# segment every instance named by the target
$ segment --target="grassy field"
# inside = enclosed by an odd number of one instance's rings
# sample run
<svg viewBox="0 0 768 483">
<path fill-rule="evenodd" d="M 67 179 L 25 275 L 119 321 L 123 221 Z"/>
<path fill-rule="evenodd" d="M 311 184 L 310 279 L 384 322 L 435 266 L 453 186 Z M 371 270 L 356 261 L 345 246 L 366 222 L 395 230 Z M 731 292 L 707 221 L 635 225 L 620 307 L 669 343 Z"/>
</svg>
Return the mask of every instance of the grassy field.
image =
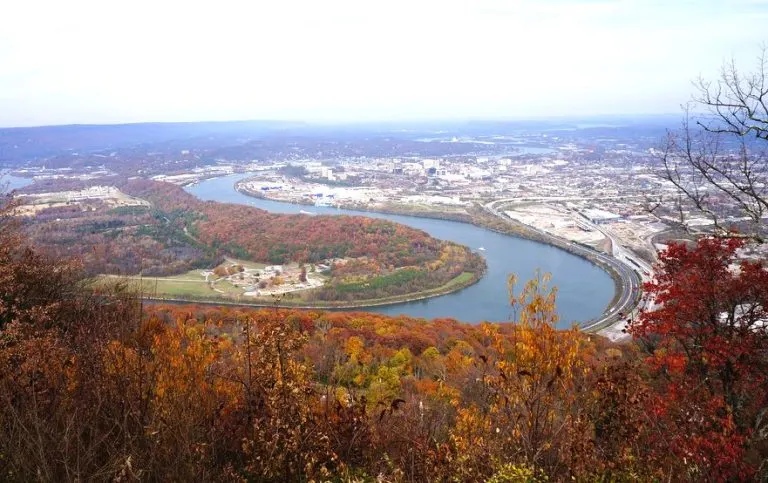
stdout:
<svg viewBox="0 0 768 483">
<path fill-rule="evenodd" d="M 120 280 L 135 284 L 137 289 L 140 281 L 142 286 L 142 294 L 146 297 L 164 297 L 195 300 L 194 299 L 213 301 L 222 300 L 259 304 L 271 303 L 273 299 L 266 297 L 258 298 L 241 296 L 244 291 L 225 280 L 216 280 L 215 276 L 209 275 L 213 285 L 205 281 L 205 277 L 201 274 L 201 270 L 193 270 L 182 274 L 166 277 L 149 277 L 104 275 L 98 278 L 95 282 Z M 382 298 L 357 301 L 351 304 L 363 307 L 417 299 L 445 294 L 465 287 L 476 281 L 475 276 L 469 272 L 463 272 L 442 286 L 416 293 Z M 283 301 L 283 305 L 308 305 L 320 307 L 329 307 L 349 305 L 349 303 L 309 301 L 297 294 L 287 296 Z M 249 267 L 258 265 L 246 261 Z M 241 263 L 234 259 L 229 262 Z"/>
<path fill-rule="evenodd" d="M 417 300 L 446 294 L 459 290 L 476 282 L 480 278 L 469 272 L 464 272 L 440 287 L 411 294 L 394 296 L 375 299 L 360 300 L 353 302 L 314 301 L 306 299 L 300 296 L 296 297 L 289 295 L 281 299 L 279 305 L 284 307 L 325 308 L 347 308 L 358 307 L 363 310 L 367 307 Z M 273 305 L 276 301 L 272 298 L 266 297 L 261 298 L 234 296 L 226 297 L 220 292 L 208 292 L 213 295 L 187 293 L 177 295 L 180 300 L 197 301 L 205 303 L 225 303 L 249 305 L 264 307 Z M 167 293 L 166 297 L 173 297 L 174 294 Z M 164 295 L 158 292 L 157 296 L 161 297 Z"/>
<path fill-rule="evenodd" d="M 171 296 L 216 296 L 221 294 L 210 288 L 209 284 L 201 273 L 201 270 L 192 270 L 185 273 L 173 276 L 163 277 L 114 276 L 112 275 L 101 276 L 100 280 L 119 280 L 126 281 L 138 287 L 139 282 L 141 282 L 141 290 L 144 295 Z M 229 292 L 226 288 L 219 287 L 226 292 Z"/>
<path fill-rule="evenodd" d="M 220 294 L 213 290 L 208 283 L 203 280 L 199 281 L 183 281 L 159 278 L 155 279 L 145 279 L 143 281 L 142 293 L 150 295 L 160 295 L 183 296 L 187 295 L 196 296 L 216 296 Z"/>
<path fill-rule="evenodd" d="M 209 273 L 207 282 L 202 269 L 195 269 L 181 274 L 163 277 L 116 276 L 112 275 L 99 276 L 99 280 L 119 280 L 126 281 L 132 284 L 138 289 L 138 284 L 141 283 L 141 291 L 145 296 L 156 297 L 205 297 L 209 298 L 226 297 L 236 297 L 243 294 L 244 290 L 235 286 L 212 273 Z M 227 259 L 226 265 L 239 264 L 248 269 L 262 269 L 268 265 L 264 264 L 235 259 Z M 209 282 L 214 282 L 212 286 Z"/>
<path fill-rule="evenodd" d="M 454 278 L 438 289 L 445 289 L 447 290 L 458 285 L 464 285 L 471 281 L 473 277 L 473 274 L 469 272 L 463 272 L 463 273 Z"/>
<path fill-rule="evenodd" d="M 215 283 L 214 287 L 219 290 L 220 290 L 224 293 L 219 292 L 215 292 L 221 295 L 241 295 L 244 291 L 244 290 L 233 285 L 227 281 L 223 280 Z"/>
<path fill-rule="evenodd" d="M 184 281 L 205 282 L 205 277 L 201 274 L 201 270 L 195 269 L 182 274 L 170 276 L 162 277 L 143 277 L 144 280 L 169 280 Z M 139 277 L 134 276 L 129 278 L 133 278 L 138 279 Z"/>
</svg>

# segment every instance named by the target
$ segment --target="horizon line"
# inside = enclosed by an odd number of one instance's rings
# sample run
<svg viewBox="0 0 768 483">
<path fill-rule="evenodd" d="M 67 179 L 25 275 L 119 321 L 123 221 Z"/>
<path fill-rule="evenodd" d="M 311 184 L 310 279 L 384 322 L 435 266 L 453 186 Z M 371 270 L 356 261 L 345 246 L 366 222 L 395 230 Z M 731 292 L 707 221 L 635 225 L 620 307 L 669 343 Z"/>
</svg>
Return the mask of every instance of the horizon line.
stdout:
<svg viewBox="0 0 768 483">
<path fill-rule="evenodd" d="M 553 115 L 488 117 L 422 118 L 398 119 L 338 120 L 275 119 L 261 118 L 218 120 L 157 120 L 117 122 L 85 122 L 42 124 L 16 125 L 0 125 L 0 130 L 78 127 L 111 127 L 141 125 L 202 124 L 253 123 L 276 124 L 302 124 L 308 126 L 341 126 L 387 124 L 412 124 L 490 122 L 563 121 L 570 121 L 583 119 L 610 118 L 644 118 L 681 116 L 680 113 L 662 112 L 658 113 L 641 113 L 603 114 L 599 113 L 582 115 L 570 114 Z"/>
</svg>

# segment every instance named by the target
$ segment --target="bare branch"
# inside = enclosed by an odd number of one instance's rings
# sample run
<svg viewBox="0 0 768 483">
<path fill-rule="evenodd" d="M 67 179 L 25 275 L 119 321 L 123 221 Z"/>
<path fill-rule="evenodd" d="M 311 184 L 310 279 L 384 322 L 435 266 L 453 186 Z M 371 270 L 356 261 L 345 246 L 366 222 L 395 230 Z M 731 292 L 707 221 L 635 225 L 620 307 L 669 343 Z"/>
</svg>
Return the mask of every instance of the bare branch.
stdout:
<svg viewBox="0 0 768 483">
<path fill-rule="evenodd" d="M 723 220 L 750 221 L 749 233 L 740 234 L 761 242 L 765 235 L 764 218 L 768 212 L 768 158 L 764 149 L 760 145 L 768 141 L 768 48 L 763 46 L 754 72 L 743 74 L 733 61 L 724 64 L 718 80 L 712 81 L 701 78 L 694 83 L 697 93 L 692 104 L 684 108 L 685 114 L 681 129 L 677 132 L 669 133 L 658 157 L 661 163 L 659 173 L 662 178 L 670 182 L 682 196 L 676 207 L 684 224 L 683 200 L 712 221 L 716 235 L 735 236 L 734 229 L 724 226 Z"/>
</svg>

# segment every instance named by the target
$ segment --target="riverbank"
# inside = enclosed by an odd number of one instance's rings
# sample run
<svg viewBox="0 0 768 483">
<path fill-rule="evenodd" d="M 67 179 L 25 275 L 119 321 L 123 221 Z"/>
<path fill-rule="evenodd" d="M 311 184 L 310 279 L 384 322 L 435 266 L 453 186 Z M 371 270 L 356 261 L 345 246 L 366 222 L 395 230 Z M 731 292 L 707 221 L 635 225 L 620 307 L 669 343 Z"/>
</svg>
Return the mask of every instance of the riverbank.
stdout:
<svg viewBox="0 0 768 483">
<path fill-rule="evenodd" d="M 442 286 L 413 294 L 355 301 L 317 301 L 309 302 L 288 297 L 275 297 L 271 299 L 261 299 L 243 300 L 239 298 L 234 300 L 230 297 L 203 297 L 191 295 L 157 296 L 148 296 L 142 295 L 142 299 L 160 302 L 191 303 L 222 305 L 262 308 L 267 307 L 275 307 L 314 310 L 331 310 L 335 309 L 344 310 L 386 306 L 419 301 L 450 294 L 468 287 L 478 282 L 483 276 L 485 272 L 479 273 L 464 272 Z"/>
<path fill-rule="evenodd" d="M 471 248 L 486 259 L 486 273 L 479 281 L 471 286 L 447 296 L 435 297 L 420 301 L 367 308 L 363 310 L 394 316 L 401 315 L 425 319 L 452 318 L 471 323 L 511 321 L 515 312 L 510 308 L 507 283 L 510 273 L 515 273 L 520 280 L 526 280 L 537 273 L 552 273 L 552 284 L 557 287 L 557 310 L 560 328 L 568 328 L 575 324 L 591 323 L 605 316 L 605 310 L 615 293 L 615 283 L 606 271 L 582 257 L 548 244 L 530 240 L 520 236 L 507 236 L 505 230 L 489 230 L 473 223 L 450 221 L 451 216 L 431 213 L 432 216 L 408 216 L 370 211 L 364 212 L 319 205 L 310 206 L 248 196 L 234 189 L 234 184 L 249 176 L 238 174 L 205 181 L 186 190 L 201 200 L 240 204 L 256 207 L 271 213 L 321 215 L 365 216 L 377 219 L 384 219 L 421 230 L 438 239 L 449 240 Z M 431 209 L 431 206 L 415 205 L 412 208 Z M 454 207 L 439 207 L 451 211 Z M 270 198 L 275 193 L 266 193 Z"/>
<path fill-rule="evenodd" d="M 473 205 L 467 214 L 423 212 L 412 210 L 400 210 L 395 207 L 386 208 L 380 212 L 441 219 L 470 224 L 506 235 L 526 239 L 558 248 L 586 260 L 601 269 L 611 277 L 614 285 L 614 295 L 606 307 L 601 317 L 591 319 L 580 324 L 584 331 L 598 333 L 609 330 L 622 323 L 622 313 L 632 313 L 640 299 L 640 293 L 633 291 L 636 276 L 633 271 L 611 256 L 598 251 L 593 247 L 576 242 L 571 242 L 537 230 L 518 221 L 492 214 L 483 205 Z"/>
<path fill-rule="evenodd" d="M 558 238 L 551 235 L 544 235 L 532 228 L 515 220 L 509 219 L 501 220 L 497 217 L 489 214 L 481 207 L 473 205 L 470 212 L 465 214 L 448 212 L 427 212 L 415 210 L 398 209 L 395 205 L 374 210 L 357 207 L 352 208 L 344 206 L 344 208 L 357 210 L 446 220 L 470 224 L 506 235 L 521 238 L 556 247 L 586 260 L 604 270 L 612 278 L 614 285 L 614 296 L 605 308 L 605 313 L 609 313 L 618 306 L 622 298 L 626 280 L 615 266 L 605 262 L 599 256 L 608 257 L 609 255 L 600 253 L 592 247 Z M 595 332 L 611 324 L 594 324 L 594 321 L 587 321 L 582 324 Z M 580 247 L 580 251 L 573 245 Z M 595 252 L 594 254 L 582 250 Z"/>
<path fill-rule="evenodd" d="M 380 205 L 373 208 L 359 203 L 338 203 L 337 208 L 363 212 L 409 216 L 450 221 L 469 224 L 505 235 L 532 241 L 557 248 L 584 259 L 603 270 L 612 280 L 614 287 L 613 297 L 606 306 L 601 316 L 581 323 L 581 325 L 595 332 L 615 323 L 615 315 L 627 309 L 627 305 L 634 306 L 634 301 L 628 304 L 628 301 L 636 298 L 631 292 L 632 288 L 631 273 L 616 265 L 622 262 L 610 260 L 610 255 L 601 253 L 592 247 L 563 239 L 540 232 L 531 227 L 511 219 L 503 219 L 490 213 L 482 205 L 473 205 L 463 213 L 437 210 L 428 211 L 408 208 L 402 205 L 390 204 Z M 261 193 L 255 193 L 246 189 L 246 179 L 237 182 L 234 186 L 235 190 L 244 195 L 254 198 L 278 202 L 290 203 L 298 205 L 313 206 L 309 199 L 301 202 L 272 199 L 265 196 Z"/>
<path fill-rule="evenodd" d="M 609 273 L 617 284 L 620 280 L 620 277 L 613 268 L 604 264 L 598 258 L 586 256 L 581 252 L 573 249 L 572 243 L 575 243 L 581 247 L 599 253 L 596 249 L 587 245 L 572 242 L 552 236 L 543 236 L 532 228 L 515 220 L 500 220 L 496 217 L 489 214 L 479 206 L 473 205 L 468 213 L 461 213 L 442 211 L 424 211 L 405 209 L 399 209 L 397 205 L 390 205 L 373 209 L 356 206 L 341 206 L 342 208 L 362 211 L 438 219 L 470 224 L 499 233 L 550 245 L 586 259 Z"/>
</svg>

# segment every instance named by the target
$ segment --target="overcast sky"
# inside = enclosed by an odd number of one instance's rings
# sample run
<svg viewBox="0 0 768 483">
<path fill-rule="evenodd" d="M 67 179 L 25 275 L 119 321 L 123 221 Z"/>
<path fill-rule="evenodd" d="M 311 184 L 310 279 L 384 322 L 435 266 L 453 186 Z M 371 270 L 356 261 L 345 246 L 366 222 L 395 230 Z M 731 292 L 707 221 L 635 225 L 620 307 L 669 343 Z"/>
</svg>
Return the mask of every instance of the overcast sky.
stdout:
<svg viewBox="0 0 768 483">
<path fill-rule="evenodd" d="M 714 76 L 723 60 L 733 57 L 748 70 L 754 66 L 760 44 L 768 40 L 768 0 L 335 0 L 165 1 L 8 0 L 0 10 L 0 126 L 111 122 L 276 119 L 320 121 L 537 117 L 542 116 L 678 112 L 679 106 L 691 97 L 691 80 L 699 75 Z"/>
</svg>

